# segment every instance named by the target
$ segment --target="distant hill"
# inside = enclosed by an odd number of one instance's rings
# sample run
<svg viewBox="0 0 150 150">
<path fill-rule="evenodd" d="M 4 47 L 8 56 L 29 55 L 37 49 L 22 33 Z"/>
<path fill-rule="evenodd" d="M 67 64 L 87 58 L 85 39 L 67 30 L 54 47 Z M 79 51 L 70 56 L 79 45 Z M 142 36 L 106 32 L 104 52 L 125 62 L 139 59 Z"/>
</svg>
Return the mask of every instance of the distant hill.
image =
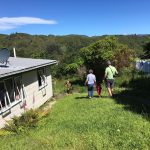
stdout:
<svg viewBox="0 0 150 150">
<path fill-rule="evenodd" d="M 66 43 L 70 45 L 70 48 L 72 43 L 74 48 L 74 42 L 76 45 L 76 47 L 83 47 L 107 36 L 108 36 L 110 35 L 97 36 L 87 37 L 89 36 L 83 35 L 77 35 L 73 34 L 61 36 L 51 35 L 45 36 L 47 35 L 33 35 L 22 33 L 16 33 L 10 35 L 0 34 L 0 47 L 9 47 L 11 48 L 15 46 L 19 51 L 20 47 L 22 49 L 27 48 L 26 45 L 26 43 L 29 47 L 33 44 L 33 45 L 36 44 L 34 48 L 34 49 L 37 47 L 41 47 L 42 49 L 43 42 L 46 46 L 49 42 L 57 42 L 57 44 L 62 44 L 66 45 Z M 142 50 L 144 45 L 145 44 L 150 41 L 150 34 L 135 34 L 131 35 L 111 35 L 110 36 L 114 36 L 118 38 L 120 42 L 126 44 L 131 48 L 135 50 Z M 31 45 L 29 45 L 27 44 L 31 44 Z M 33 52 L 33 49 L 32 50 Z"/>
<path fill-rule="evenodd" d="M 67 63 L 71 62 L 78 53 L 80 48 L 87 46 L 109 35 L 98 36 L 94 36 L 90 37 L 85 35 L 75 35 L 73 34 L 61 36 L 57 35 L 32 35 L 24 33 L 16 33 L 8 35 L 2 34 L 0 34 L 0 48 L 6 47 L 12 50 L 13 46 L 14 47 L 16 48 L 17 56 L 24 57 L 44 58 L 57 59 L 61 59 L 63 54 L 64 55 L 68 55 L 68 58 Z M 134 34 L 132 35 L 111 35 L 109 36 L 114 36 L 118 38 L 119 42 L 120 42 L 129 46 L 129 48 L 134 49 L 137 54 L 138 57 L 142 56 L 145 45 L 150 42 L 150 34 L 144 34 L 146 35 L 141 34 L 137 35 L 138 34 Z M 12 56 L 12 52 L 11 50 L 11 54 Z"/>
</svg>

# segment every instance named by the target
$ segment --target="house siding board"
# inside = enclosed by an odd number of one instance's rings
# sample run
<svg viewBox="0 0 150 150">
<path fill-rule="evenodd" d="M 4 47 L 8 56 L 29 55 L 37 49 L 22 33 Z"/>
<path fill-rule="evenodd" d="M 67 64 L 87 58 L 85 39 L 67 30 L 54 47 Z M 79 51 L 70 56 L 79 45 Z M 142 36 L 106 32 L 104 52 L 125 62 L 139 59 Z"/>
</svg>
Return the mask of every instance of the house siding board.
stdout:
<svg viewBox="0 0 150 150">
<path fill-rule="evenodd" d="M 36 94 L 38 89 L 37 74 L 37 70 L 32 70 L 34 71 L 24 73 L 22 77 L 22 78 L 25 88 L 26 94 L 27 92 L 26 105 L 27 109 L 29 109 L 33 108 L 32 102 L 33 100 L 33 95 L 35 92 Z M 31 80 L 28 80 L 29 79 Z"/>
<path fill-rule="evenodd" d="M 16 105 L 10 109 L 10 114 L 8 109 L 7 113 L 6 111 L 4 114 L 8 113 L 10 115 L 7 115 L 3 117 L 3 115 L 0 115 L 0 128 L 4 127 L 5 123 L 6 125 L 8 120 L 9 121 L 13 116 L 20 116 L 24 111 L 24 109 L 20 107 L 20 104 L 18 104 Z"/>
</svg>

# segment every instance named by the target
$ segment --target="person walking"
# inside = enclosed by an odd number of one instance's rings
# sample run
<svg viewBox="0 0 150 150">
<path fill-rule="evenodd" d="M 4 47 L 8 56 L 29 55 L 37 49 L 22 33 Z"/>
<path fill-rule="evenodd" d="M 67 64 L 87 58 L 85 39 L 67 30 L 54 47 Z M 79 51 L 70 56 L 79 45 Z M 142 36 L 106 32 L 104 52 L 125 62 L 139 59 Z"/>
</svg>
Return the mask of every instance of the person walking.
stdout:
<svg viewBox="0 0 150 150">
<path fill-rule="evenodd" d="M 101 70 L 95 70 L 97 71 L 96 76 L 96 86 L 98 97 L 102 97 L 101 92 L 102 94 L 102 85 L 104 78 L 104 71 L 103 70 L 99 71 Z"/>
<path fill-rule="evenodd" d="M 96 78 L 94 74 L 93 75 L 93 70 L 91 69 L 90 68 L 89 73 L 87 76 L 85 83 L 85 85 L 88 85 L 88 97 L 91 98 L 93 97 L 94 90 L 94 86 L 96 83 Z"/>
<path fill-rule="evenodd" d="M 113 66 L 112 66 L 110 61 L 107 61 L 107 66 L 105 70 L 105 78 L 106 86 L 108 90 L 108 92 L 111 98 L 112 96 L 113 98 L 113 91 L 115 79 L 114 78 L 115 75 L 119 73 L 118 72 L 117 69 Z"/>
<path fill-rule="evenodd" d="M 101 84 L 102 83 L 98 82 L 97 81 L 96 86 L 98 97 L 102 97 L 101 94 L 102 89 Z"/>
</svg>

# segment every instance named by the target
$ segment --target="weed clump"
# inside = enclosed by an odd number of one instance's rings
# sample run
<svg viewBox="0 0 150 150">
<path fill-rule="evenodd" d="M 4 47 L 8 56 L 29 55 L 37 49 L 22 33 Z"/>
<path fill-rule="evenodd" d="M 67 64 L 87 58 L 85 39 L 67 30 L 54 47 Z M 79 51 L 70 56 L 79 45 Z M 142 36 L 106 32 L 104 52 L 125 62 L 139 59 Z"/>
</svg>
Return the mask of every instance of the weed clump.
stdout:
<svg viewBox="0 0 150 150">
<path fill-rule="evenodd" d="M 13 120 L 6 122 L 8 123 L 5 127 L 4 129 L 11 132 L 19 134 L 19 133 L 26 132 L 30 129 L 33 128 L 37 127 L 37 124 L 39 119 L 39 115 L 38 111 L 34 110 L 33 111 L 32 109 L 24 113 L 19 117 L 15 116 L 11 119 Z"/>
</svg>

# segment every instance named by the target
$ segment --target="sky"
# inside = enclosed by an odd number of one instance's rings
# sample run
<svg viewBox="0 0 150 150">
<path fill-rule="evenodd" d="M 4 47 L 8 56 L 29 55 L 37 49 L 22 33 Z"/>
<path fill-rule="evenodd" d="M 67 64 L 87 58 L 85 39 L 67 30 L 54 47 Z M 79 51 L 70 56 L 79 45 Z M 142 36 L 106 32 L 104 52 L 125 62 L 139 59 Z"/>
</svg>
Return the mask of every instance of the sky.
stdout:
<svg viewBox="0 0 150 150">
<path fill-rule="evenodd" d="M 0 6 L 1 4 L 0 13 L 0 34 L 24 33 L 35 35 L 63 35 L 74 34 L 90 36 L 112 35 L 116 35 L 120 34 L 124 35 L 131 34 L 150 34 L 150 0 L 0 0 Z"/>
</svg>

